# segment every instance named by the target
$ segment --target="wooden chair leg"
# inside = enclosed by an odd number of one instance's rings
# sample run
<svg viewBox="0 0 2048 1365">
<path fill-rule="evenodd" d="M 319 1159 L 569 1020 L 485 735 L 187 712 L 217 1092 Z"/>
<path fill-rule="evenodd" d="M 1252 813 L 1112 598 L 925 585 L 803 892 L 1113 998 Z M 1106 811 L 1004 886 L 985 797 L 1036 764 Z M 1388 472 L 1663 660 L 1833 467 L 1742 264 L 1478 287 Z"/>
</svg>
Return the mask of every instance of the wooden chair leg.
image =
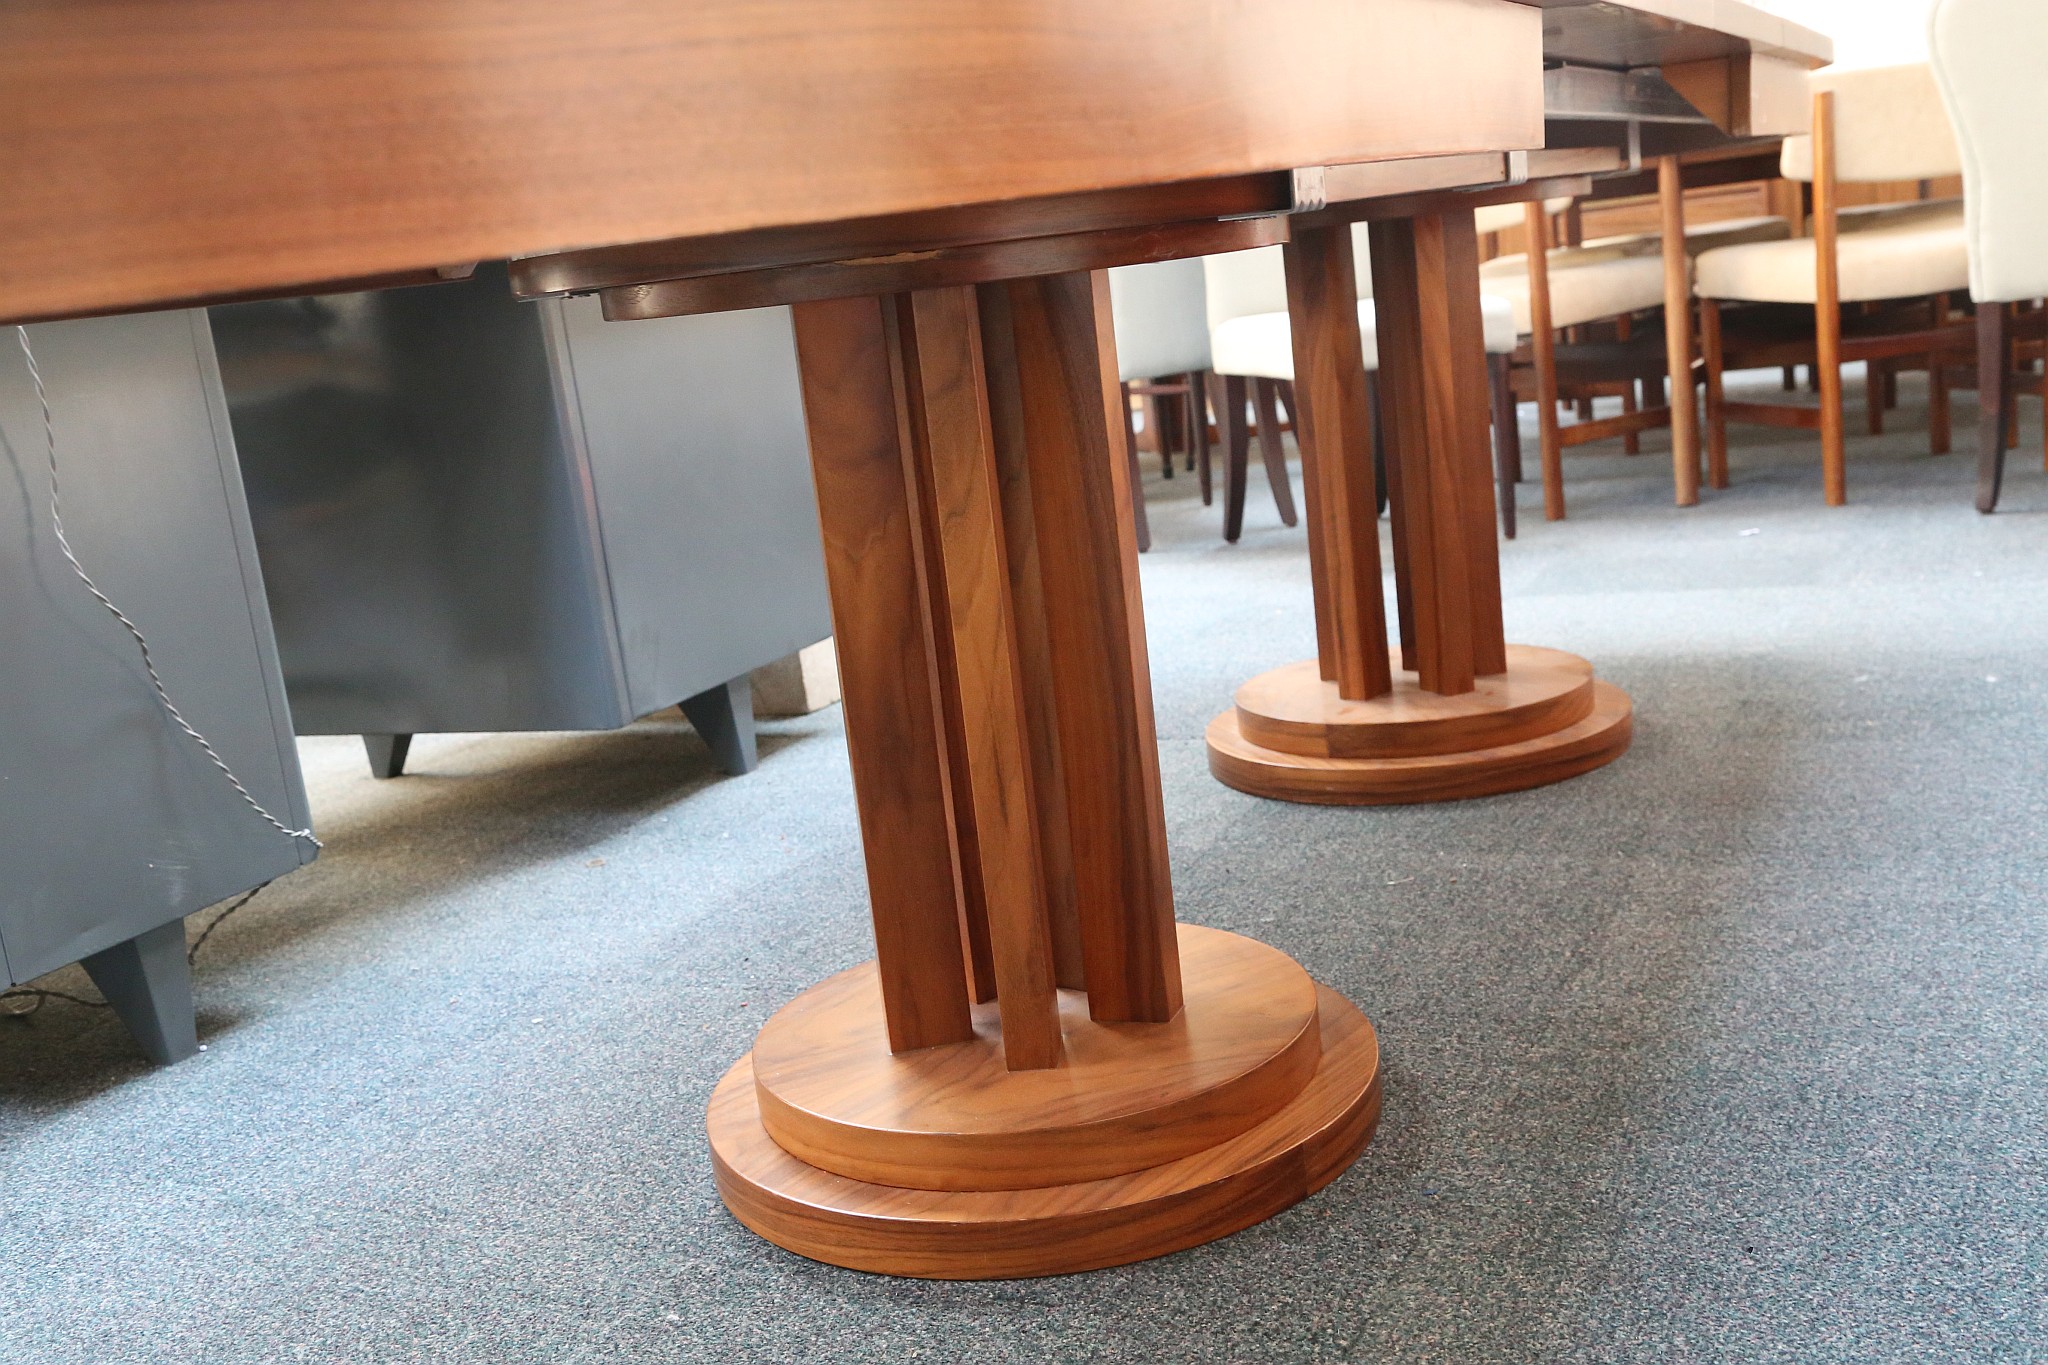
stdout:
<svg viewBox="0 0 2048 1365">
<path fill-rule="evenodd" d="M 1186 403 L 1188 430 L 1185 469 L 1193 472 L 1197 466 L 1199 449 L 1206 447 L 1208 440 L 1208 416 L 1206 382 L 1206 371 L 1191 371 L 1183 377 L 1187 387 Z"/>
<path fill-rule="evenodd" d="M 1121 406 L 1125 425 L 1127 468 L 1131 493 L 1132 516 L 1138 550 L 1142 553 L 1149 550 L 1151 543 L 1148 517 L 1138 456 L 1136 434 L 1132 407 L 1127 386 L 1124 386 Z"/>
<path fill-rule="evenodd" d="M 1797 386 L 1797 368 L 1794 364 L 1781 367 L 1781 387 L 1783 391 L 1790 392 L 1795 391 Z"/>
<path fill-rule="evenodd" d="M 1246 412 L 1247 382 L 1243 376 L 1226 376 L 1224 382 L 1224 418 L 1225 450 L 1223 535 L 1227 542 L 1235 543 L 1241 536 L 1245 502 L 1250 436 Z"/>
<path fill-rule="evenodd" d="M 1504 537 L 1511 540 L 1516 537 L 1516 479 L 1519 463 L 1519 439 L 1516 406 L 1510 385 L 1510 356 L 1489 354 L 1488 362 L 1498 513 Z"/>
<path fill-rule="evenodd" d="M 1978 512 L 1988 514 L 1995 510 L 2000 493 L 2006 446 L 2004 435 L 2007 390 L 2012 378 L 2006 361 L 2007 341 L 2007 315 L 2004 305 L 1986 302 L 1977 307 L 1978 388 L 1980 405 L 1978 482 L 1975 504 Z M 2044 394 L 2048 394 L 2048 384 L 2044 384 Z"/>
<path fill-rule="evenodd" d="M 1563 520 L 1566 512 L 1562 475 L 1562 444 L 1557 415 L 1558 393 L 1554 334 L 1551 327 L 1551 303 L 1547 267 L 1549 241 L 1547 217 L 1542 202 L 1525 204 L 1525 227 L 1530 247 L 1527 253 L 1532 350 L 1538 390 L 1539 444 L 1546 520 Z"/>
<path fill-rule="evenodd" d="M 1145 401 L 1147 425 L 1152 433 L 1161 462 L 1162 478 L 1173 478 L 1175 451 L 1175 422 L 1165 395 L 1155 391 L 1147 394 Z"/>
<path fill-rule="evenodd" d="M 1946 351 L 1936 351 L 1928 357 L 1929 412 L 1929 431 L 1930 453 L 1936 455 L 1948 454 L 1952 449 L 1952 430 L 1949 376 Z"/>
<path fill-rule="evenodd" d="M 1291 527 L 1298 523 L 1278 413 L 1278 381 L 1268 378 L 1254 380 L 1254 388 L 1260 449 L 1271 492 L 1283 525 Z"/>
<path fill-rule="evenodd" d="M 1227 408 L 1225 389 L 1225 377 L 1210 371 L 1204 373 L 1204 385 L 1209 407 L 1213 413 L 1219 440 L 1228 441 L 1228 427 L 1225 415 Z M 1197 466 L 1199 485 L 1203 506 L 1211 506 L 1213 501 L 1213 483 L 1211 449 L 1205 428 Z"/>
<path fill-rule="evenodd" d="M 1699 301 L 1699 321 L 1705 373 L 1705 415 L 1707 427 L 1707 468 L 1709 486 L 1724 490 L 1729 484 L 1727 453 L 1727 429 L 1723 381 L 1724 358 L 1719 304 L 1717 300 L 1704 298 Z"/>
<path fill-rule="evenodd" d="M 1879 435 L 1883 433 L 1884 395 L 1886 380 L 1892 371 L 1892 363 L 1885 360 L 1871 360 L 1866 364 L 1866 403 L 1867 435 Z"/>
<path fill-rule="evenodd" d="M 1898 380 L 1896 367 L 1887 365 L 1885 369 L 1883 379 L 1883 402 L 1886 410 L 1895 410 L 1898 406 Z"/>
</svg>

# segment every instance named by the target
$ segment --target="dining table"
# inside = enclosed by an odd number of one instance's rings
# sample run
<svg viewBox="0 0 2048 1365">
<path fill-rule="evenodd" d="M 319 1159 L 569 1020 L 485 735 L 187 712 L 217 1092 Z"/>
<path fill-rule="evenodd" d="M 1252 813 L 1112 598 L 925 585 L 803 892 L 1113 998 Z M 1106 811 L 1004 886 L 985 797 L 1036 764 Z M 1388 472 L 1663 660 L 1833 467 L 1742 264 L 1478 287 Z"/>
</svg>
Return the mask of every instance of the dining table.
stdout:
<svg viewBox="0 0 2048 1365">
<path fill-rule="evenodd" d="M 1504 642 L 1472 208 L 1586 190 L 1592 177 L 1640 164 L 1654 109 L 1682 98 L 1702 136 L 1752 137 L 1802 126 L 1802 71 L 1828 58 L 1824 37 L 1731 0 L 981 0 L 699 0 L 266 3 L 262 0 L 8 0 L 0 6 L 0 321 L 24 322 L 463 279 L 496 262 L 517 298 L 597 294 L 611 326 L 700 312 L 791 307 L 877 954 L 783 1004 L 707 1098 L 710 1171 L 730 1212 L 770 1242 L 823 1262 L 893 1275 L 985 1279 L 1086 1271 L 1189 1248 L 1258 1223 L 1329 1185 L 1368 1149 L 1385 1081 L 1367 1014 L 1286 954 L 1247 937 L 1176 920 L 1106 269 L 1278 244 L 1286 255 L 1319 657 L 1248 685 L 1208 735 L 1223 780 L 1283 799 L 1350 801 L 1477 794 L 1559 779 L 1615 757 L 1632 726 L 1629 699 L 1571 654 Z M 1390 647 L 1350 229 L 1369 223 L 1398 634 Z"/>
</svg>

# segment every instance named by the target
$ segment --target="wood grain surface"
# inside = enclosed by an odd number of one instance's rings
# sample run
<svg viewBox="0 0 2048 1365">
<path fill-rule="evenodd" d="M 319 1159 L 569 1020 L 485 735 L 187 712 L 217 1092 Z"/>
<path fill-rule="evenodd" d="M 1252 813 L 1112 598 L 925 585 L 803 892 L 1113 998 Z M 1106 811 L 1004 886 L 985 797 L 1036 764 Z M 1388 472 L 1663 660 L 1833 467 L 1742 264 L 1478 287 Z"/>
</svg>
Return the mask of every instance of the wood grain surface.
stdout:
<svg viewBox="0 0 2048 1365">
<path fill-rule="evenodd" d="M 897 347 L 903 358 L 910 446 L 933 543 L 934 631 L 952 644 L 940 687 L 955 703 L 959 716 L 953 797 L 958 819 L 962 805 L 970 808 L 982 914 L 1000 1013 L 1003 1056 L 1011 1069 L 1051 1068 L 1060 1057 L 1061 1036 L 1024 706 L 1012 617 L 996 463 L 984 382 L 980 319 L 972 287 L 920 291 L 891 301 L 898 320 Z"/>
<path fill-rule="evenodd" d="M 1105 274 L 1098 272 L 1015 281 L 1007 286 L 1033 526 L 1038 549 L 1051 681 L 1066 789 L 1080 937 L 1091 1009 L 1096 1020 L 1165 1022 L 1180 1008 L 1180 989 L 1148 658 L 1144 639 L 1130 481 Z"/>
<path fill-rule="evenodd" d="M 552 0 L 340 0 L 312 6 L 245 0 L 16 0 L 0 10 L 0 319 L 60 316 L 547 252 L 1390 157 L 1526 148 L 1541 145 L 1541 16 L 1507 0 L 1290 0 L 1209 8 L 1198 23 L 1178 0 L 984 0 L 711 0 L 564 6 Z"/>
<path fill-rule="evenodd" d="M 908 1049 L 971 1039 L 961 894 L 956 874 L 953 810 L 926 565 L 926 532 L 902 419 L 902 385 L 891 300 L 857 299 L 804 305 L 792 311 L 842 686 L 843 710 L 866 857 L 867 877 L 892 1046 Z"/>
<path fill-rule="evenodd" d="M 1308 530 L 1321 671 L 1344 696 L 1363 699 L 1385 693 L 1389 688 L 1372 426 L 1356 300 L 1356 265 L 1349 226 L 1305 228 L 1283 247 L 1298 400 L 1304 423 L 1297 437 L 1303 459 L 1309 518 Z"/>
<path fill-rule="evenodd" d="M 1321 986 L 1318 996 L 1321 1060 L 1313 1077 L 1281 1112 L 1225 1143 L 1163 1165 L 1096 1181 L 1030 1190 L 937 1192 L 858 1182 L 805 1165 L 776 1145 L 761 1126 L 750 1057 L 736 1063 L 711 1096 L 708 1123 L 715 1178 L 725 1204 L 744 1225 L 788 1250 L 831 1264 L 888 1274 L 950 1279 L 1011 1278 L 1069 1273 L 1145 1259 L 1208 1242 L 1261 1221 L 1328 1185 L 1364 1151 L 1378 1122 L 1381 1089 L 1377 1040 L 1362 1013 L 1335 992 Z"/>
<path fill-rule="evenodd" d="M 1448 696 L 1423 690 L 1412 674 L 1399 674 L 1390 693 L 1364 701 L 1347 700 L 1306 661 L 1261 674 L 1240 686 L 1235 699 L 1240 734 L 1258 747 L 1317 757 L 1354 758 L 1403 758 L 1493 748 L 1536 738 L 1582 720 L 1593 709 L 1593 670 L 1585 660 L 1563 651 L 1511 644 L 1505 672 L 1480 678 L 1471 692 Z"/>
<path fill-rule="evenodd" d="M 1085 997 L 1063 991 L 1060 1004 L 1067 1048 L 1057 1069 L 1020 1071 L 1006 1067 L 994 1012 L 983 1006 L 976 1040 L 893 1056 L 889 1050 L 873 963 L 839 974 L 799 996 L 770 1019 L 753 1048 L 754 1070 L 763 1123 L 778 1145 L 812 1166 L 863 1181 L 922 1189 L 1016 1189 L 1075 1183 L 1153 1166 L 1211 1147 L 1261 1122 L 1294 1098 L 1316 1068 L 1319 1051 L 1314 982 L 1280 951 L 1224 931 L 1181 925 L 1179 929 L 1186 1006 L 1162 1025 L 1100 1025 L 1089 1018 Z"/>
<path fill-rule="evenodd" d="M 1593 709 L 1584 719 L 1563 729 L 1519 743 L 1455 753 L 1396 759 L 1320 758 L 1265 749 L 1248 743 L 1242 736 L 1234 708 L 1213 719 L 1206 732 L 1212 774 L 1227 785 L 1254 795 L 1296 802 L 1343 805 L 1399 804 L 1464 799 L 1516 791 L 1560 781 L 1611 762 L 1626 750 L 1632 734 L 1632 707 L 1626 694 L 1609 684 L 1595 681 Z"/>
</svg>

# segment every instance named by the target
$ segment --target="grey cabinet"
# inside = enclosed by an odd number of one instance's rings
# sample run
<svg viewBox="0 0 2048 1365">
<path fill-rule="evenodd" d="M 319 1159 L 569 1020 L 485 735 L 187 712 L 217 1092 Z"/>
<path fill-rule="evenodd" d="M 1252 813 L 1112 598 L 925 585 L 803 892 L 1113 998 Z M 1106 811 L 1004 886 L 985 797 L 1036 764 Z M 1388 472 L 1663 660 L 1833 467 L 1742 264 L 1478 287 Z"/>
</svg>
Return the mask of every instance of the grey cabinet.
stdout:
<svg viewBox="0 0 2048 1365">
<path fill-rule="evenodd" d="M 0 336 L 0 689 L 0 970 L 15 984 L 81 958 L 150 1054 L 169 1061 L 195 1046 L 181 917 L 308 862 L 314 849 L 262 821 L 157 704 L 135 643 L 74 575 L 53 537 L 43 423 L 12 328 Z M 262 804 L 293 829 L 309 822 L 296 752 L 206 317 L 197 311 L 41 324 L 28 328 L 54 409 L 68 538 L 90 573 L 144 632 L 173 698 Z"/>
<path fill-rule="evenodd" d="M 367 736 L 374 767 L 393 775 L 412 732 L 608 729 L 680 700 L 731 770 L 752 766 L 747 673 L 831 633 L 788 313 L 780 309 L 651 322 L 605 323 L 594 298 L 517 303 L 497 266 L 466 281 L 411 289 L 215 307 L 210 311 L 298 731 Z"/>
</svg>

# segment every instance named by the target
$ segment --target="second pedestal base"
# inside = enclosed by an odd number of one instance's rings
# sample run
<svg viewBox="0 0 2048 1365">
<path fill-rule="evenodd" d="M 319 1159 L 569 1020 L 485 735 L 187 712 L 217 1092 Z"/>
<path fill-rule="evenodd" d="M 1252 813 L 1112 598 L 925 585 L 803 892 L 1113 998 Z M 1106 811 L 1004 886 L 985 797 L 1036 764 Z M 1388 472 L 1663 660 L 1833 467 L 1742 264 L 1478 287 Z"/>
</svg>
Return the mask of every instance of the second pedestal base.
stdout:
<svg viewBox="0 0 2048 1365">
<path fill-rule="evenodd" d="M 1509 645 L 1507 673 L 1481 679 L 1474 692 L 1449 697 L 1423 692 L 1411 676 L 1398 674 L 1394 692 L 1365 702 L 1343 700 L 1310 661 L 1253 678 L 1239 690 L 1236 707 L 1212 721 L 1207 732 L 1211 771 L 1222 783 L 1252 794 L 1289 801 L 1328 804 L 1397 804 L 1458 799 L 1520 790 L 1563 780 L 1611 762 L 1627 748 L 1632 736 L 1632 703 L 1621 689 L 1595 679 L 1589 663 L 1561 651 Z"/>
</svg>

